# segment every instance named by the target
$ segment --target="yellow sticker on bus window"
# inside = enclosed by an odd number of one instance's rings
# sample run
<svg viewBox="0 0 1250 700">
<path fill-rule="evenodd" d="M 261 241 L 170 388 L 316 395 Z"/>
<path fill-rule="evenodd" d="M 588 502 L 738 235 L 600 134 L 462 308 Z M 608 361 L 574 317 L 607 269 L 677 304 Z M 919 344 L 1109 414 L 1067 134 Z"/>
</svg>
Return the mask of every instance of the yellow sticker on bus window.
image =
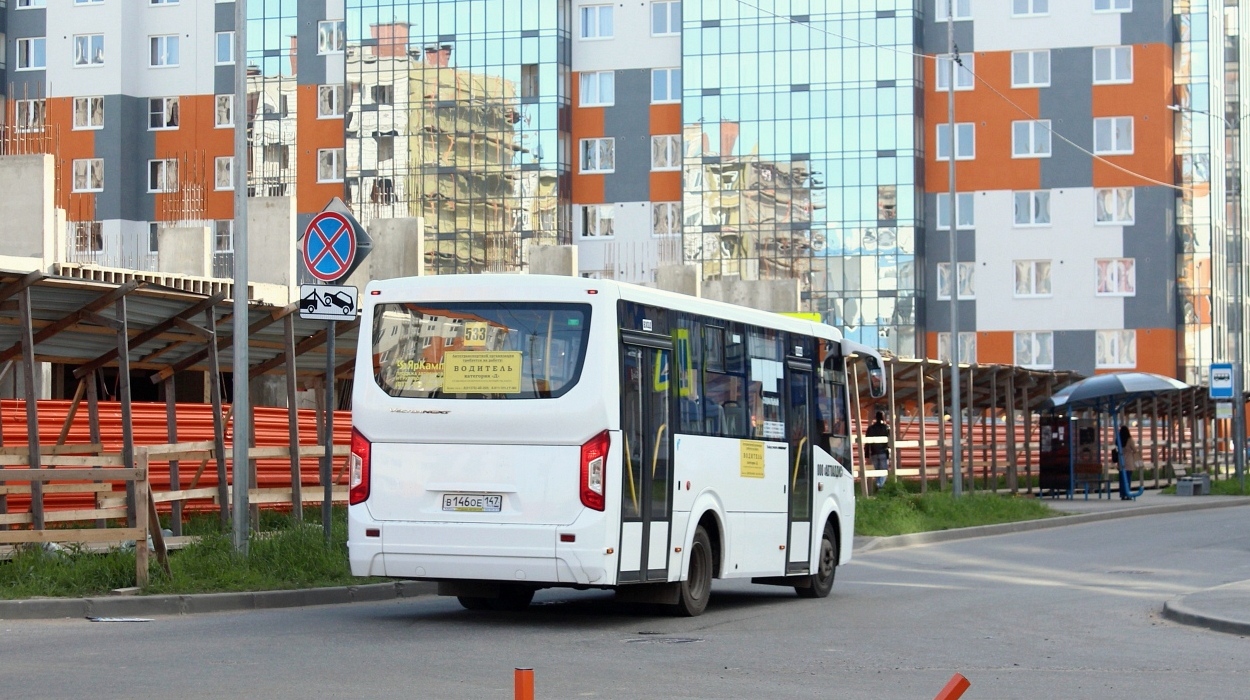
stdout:
<svg viewBox="0 0 1250 700">
<path fill-rule="evenodd" d="M 765 474 L 764 460 L 765 448 L 765 443 L 760 441 L 740 440 L 740 476 L 746 478 L 764 478 Z"/>
<path fill-rule="evenodd" d="M 464 325 L 464 341 L 463 346 L 467 348 L 474 347 L 486 347 L 487 336 L 489 325 L 485 322 L 466 322 Z"/>
<path fill-rule="evenodd" d="M 444 372 L 442 389 L 446 393 L 460 393 L 515 394 L 521 392 L 521 380 L 522 352 L 445 352 L 443 358 Z"/>
</svg>

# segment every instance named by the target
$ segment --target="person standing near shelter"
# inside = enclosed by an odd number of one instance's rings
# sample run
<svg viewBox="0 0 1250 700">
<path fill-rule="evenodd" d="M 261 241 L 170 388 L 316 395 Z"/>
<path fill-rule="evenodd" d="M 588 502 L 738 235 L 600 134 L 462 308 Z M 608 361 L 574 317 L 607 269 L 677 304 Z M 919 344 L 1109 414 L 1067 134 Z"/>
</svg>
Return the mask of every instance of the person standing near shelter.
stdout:
<svg viewBox="0 0 1250 700">
<path fill-rule="evenodd" d="M 885 413 L 877 410 L 874 422 L 866 429 L 865 436 L 871 438 L 886 438 L 885 442 L 874 442 L 868 444 L 868 452 L 873 470 L 888 470 L 890 450 L 889 445 L 890 429 L 885 420 Z M 878 489 L 886 483 L 886 476 L 878 476 L 876 482 Z"/>
<path fill-rule="evenodd" d="M 1132 438 L 1131 431 L 1127 425 L 1121 425 L 1117 437 L 1117 446 L 1119 451 L 1120 483 L 1120 499 L 1125 500 L 1132 500 L 1131 487 L 1132 471 L 1139 467 L 1140 459 L 1138 448 Z"/>
</svg>

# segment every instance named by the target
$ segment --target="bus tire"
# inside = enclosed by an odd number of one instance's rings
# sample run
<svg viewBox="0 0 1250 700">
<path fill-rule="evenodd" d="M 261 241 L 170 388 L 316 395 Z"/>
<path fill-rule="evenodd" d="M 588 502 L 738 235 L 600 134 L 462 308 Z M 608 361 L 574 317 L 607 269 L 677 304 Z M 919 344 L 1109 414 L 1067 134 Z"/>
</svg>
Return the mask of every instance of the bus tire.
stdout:
<svg viewBox="0 0 1250 700">
<path fill-rule="evenodd" d="M 828 596 L 834 583 L 839 555 L 837 540 L 832 523 L 827 523 L 823 531 L 816 572 L 809 577 L 809 585 L 796 588 L 796 592 L 800 598 L 824 598 Z"/>
<path fill-rule="evenodd" d="M 535 593 L 535 588 L 525 586 L 504 584 L 501 588 L 499 597 L 488 600 L 491 608 L 498 611 L 511 612 L 519 612 L 529 608 Z"/>
<path fill-rule="evenodd" d="M 712 549 L 710 540 L 703 526 L 698 526 L 689 551 L 687 576 L 679 583 L 679 598 L 676 607 L 680 616 L 694 617 L 703 613 L 710 597 L 713 570 Z"/>
<path fill-rule="evenodd" d="M 482 597 L 470 596 L 457 596 L 457 600 L 465 609 L 473 611 L 486 610 L 490 608 L 490 599 Z"/>
</svg>

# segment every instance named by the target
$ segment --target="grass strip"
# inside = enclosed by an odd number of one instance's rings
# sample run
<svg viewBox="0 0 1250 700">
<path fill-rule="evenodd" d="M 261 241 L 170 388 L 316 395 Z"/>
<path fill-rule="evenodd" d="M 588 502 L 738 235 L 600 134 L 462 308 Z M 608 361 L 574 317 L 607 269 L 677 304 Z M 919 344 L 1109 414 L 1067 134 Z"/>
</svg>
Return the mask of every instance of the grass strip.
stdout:
<svg viewBox="0 0 1250 700">
<path fill-rule="evenodd" d="M 867 536 L 887 536 L 1039 519 L 1063 515 L 1034 498 L 1003 496 L 987 493 L 966 493 L 959 499 L 953 498 L 949 492 L 931 491 L 923 495 L 911 492 L 903 482 L 894 479 L 881 488 L 875 496 L 857 498 L 856 513 L 856 534 Z"/>
<path fill-rule="evenodd" d="M 143 589 L 142 594 L 181 594 L 242 591 L 255 591 L 352 585 L 382 581 L 352 577 L 346 549 L 346 509 L 336 508 L 333 517 L 330 544 L 325 542 L 318 511 L 299 525 L 289 515 L 267 514 L 260 523 L 268 530 L 251 535 L 247 557 L 235 553 L 229 532 L 222 532 L 213 517 L 189 521 L 187 531 L 200 535 L 200 539 L 184 548 L 169 553 L 172 578 L 166 577 L 153 558 L 149 586 Z M 82 597 L 106 595 L 113 590 L 135 585 L 135 556 L 132 548 L 96 553 L 73 547 L 54 549 L 34 547 L 18 551 L 10 560 L 0 562 L 0 600 L 39 597 Z"/>
</svg>

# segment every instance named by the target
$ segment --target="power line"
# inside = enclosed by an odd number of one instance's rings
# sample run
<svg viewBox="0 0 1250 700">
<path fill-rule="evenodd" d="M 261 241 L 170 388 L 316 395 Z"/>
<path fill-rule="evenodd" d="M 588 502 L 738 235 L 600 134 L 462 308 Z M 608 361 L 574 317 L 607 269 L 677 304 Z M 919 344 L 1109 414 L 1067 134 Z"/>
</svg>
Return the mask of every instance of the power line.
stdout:
<svg viewBox="0 0 1250 700">
<path fill-rule="evenodd" d="M 1193 193 L 1197 189 L 1154 179 L 1113 162 L 1102 156 L 1078 144 L 1050 126 L 1049 120 L 1042 120 L 1014 101 L 974 71 L 966 67 L 959 59 L 957 50 L 954 59 L 959 66 L 998 97 L 1032 121 L 1039 123 L 1052 135 L 1082 153 L 1112 168 L 1151 184 L 1169 188 L 1173 190 Z M 847 36 L 767 10 L 746 0 L 736 0 L 739 5 L 754 9 L 761 13 L 793 24 L 806 26 L 810 30 L 868 47 L 889 51 L 903 55 L 935 62 L 946 56 L 920 53 L 896 47 L 883 45 Z"/>
</svg>

